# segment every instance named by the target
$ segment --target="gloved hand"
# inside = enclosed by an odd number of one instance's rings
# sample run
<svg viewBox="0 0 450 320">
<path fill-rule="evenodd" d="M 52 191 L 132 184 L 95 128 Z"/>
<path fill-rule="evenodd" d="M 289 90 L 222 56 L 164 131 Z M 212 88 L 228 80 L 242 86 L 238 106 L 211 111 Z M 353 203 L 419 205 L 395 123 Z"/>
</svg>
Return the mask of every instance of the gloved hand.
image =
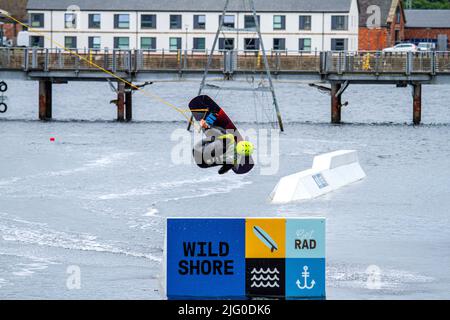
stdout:
<svg viewBox="0 0 450 320">
<path fill-rule="evenodd" d="M 209 114 L 205 121 L 206 121 L 206 122 L 209 126 L 213 126 L 215 122 L 217 119 L 217 118 L 214 114 L 210 113 L 212 114 Z"/>
<path fill-rule="evenodd" d="M 204 129 L 208 129 L 209 127 L 209 126 L 205 120 L 203 118 L 200 122 L 200 126 Z"/>
</svg>

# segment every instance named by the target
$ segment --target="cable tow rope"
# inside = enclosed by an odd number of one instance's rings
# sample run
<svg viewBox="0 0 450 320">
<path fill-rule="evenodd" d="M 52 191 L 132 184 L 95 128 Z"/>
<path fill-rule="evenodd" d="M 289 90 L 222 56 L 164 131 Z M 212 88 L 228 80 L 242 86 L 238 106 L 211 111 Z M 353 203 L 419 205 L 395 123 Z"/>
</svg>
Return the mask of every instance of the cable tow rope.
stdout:
<svg viewBox="0 0 450 320">
<path fill-rule="evenodd" d="M 208 111 L 208 109 L 202 109 L 188 110 L 180 108 L 157 95 L 144 90 L 138 86 L 134 85 L 133 83 L 106 69 L 93 62 L 74 51 L 61 44 L 40 31 L 35 29 L 23 22 L 17 19 L 10 15 L 7 11 L 0 9 L 0 14 L 10 19 L 24 27 L 30 32 L 34 33 L 43 37 L 61 49 L 85 62 L 103 72 L 111 76 L 121 82 L 127 85 L 134 90 L 142 92 L 146 96 L 159 102 L 167 106 L 183 115 L 189 122 L 195 125 L 199 125 L 192 120 L 186 114 L 192 111 L 197 112 Z"/>
</svg>

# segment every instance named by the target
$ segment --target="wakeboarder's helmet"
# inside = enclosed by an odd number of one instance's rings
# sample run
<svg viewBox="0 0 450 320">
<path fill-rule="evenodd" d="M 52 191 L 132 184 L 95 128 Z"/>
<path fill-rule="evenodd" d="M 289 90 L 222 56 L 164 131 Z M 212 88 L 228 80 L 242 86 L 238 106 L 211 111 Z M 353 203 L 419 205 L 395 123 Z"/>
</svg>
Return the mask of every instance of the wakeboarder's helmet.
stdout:
<svg viewBox="0 0 450 320">
<path fill-rule="evenodd" d="M 250 156 L 252 155 L 254 151 L 254 147 L 252 143 L 248 141 L 241 141 L 237 144 L 236 149 L 237 154 L 241 155 L 242 156 Z"/>
</svg>

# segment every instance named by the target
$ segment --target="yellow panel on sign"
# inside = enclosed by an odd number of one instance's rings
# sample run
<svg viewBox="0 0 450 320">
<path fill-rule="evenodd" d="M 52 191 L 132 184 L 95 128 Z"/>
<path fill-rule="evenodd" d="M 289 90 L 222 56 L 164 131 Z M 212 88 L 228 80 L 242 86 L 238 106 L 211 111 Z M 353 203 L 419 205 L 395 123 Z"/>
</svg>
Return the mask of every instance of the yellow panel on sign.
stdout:
<svg viewBox="0 0 450 320">
<path fill-rule="evenodd" d="M 246 219 L 246 258 L 285 258 L 285 241 L 286 219 Z"/>
</svg>

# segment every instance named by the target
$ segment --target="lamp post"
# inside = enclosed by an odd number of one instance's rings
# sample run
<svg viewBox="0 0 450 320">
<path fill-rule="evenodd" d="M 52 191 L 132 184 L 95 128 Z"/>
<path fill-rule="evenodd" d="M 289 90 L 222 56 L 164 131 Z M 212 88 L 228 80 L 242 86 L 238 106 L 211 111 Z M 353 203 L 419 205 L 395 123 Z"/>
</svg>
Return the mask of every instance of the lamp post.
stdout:
<svg viewBox="0 0 450 320">
<path fill-rule="evenodd" d="M 408 9 L 412 9 L 412 0 L 407 0 L 406 3 L 406 8 Z"/>
<path fill-rule="evenodd" d="M 188 27 L 189 27 L 186 23 L 185 26 L 185 50 L 186 54 L 188 50 Z"/>
</svg>

